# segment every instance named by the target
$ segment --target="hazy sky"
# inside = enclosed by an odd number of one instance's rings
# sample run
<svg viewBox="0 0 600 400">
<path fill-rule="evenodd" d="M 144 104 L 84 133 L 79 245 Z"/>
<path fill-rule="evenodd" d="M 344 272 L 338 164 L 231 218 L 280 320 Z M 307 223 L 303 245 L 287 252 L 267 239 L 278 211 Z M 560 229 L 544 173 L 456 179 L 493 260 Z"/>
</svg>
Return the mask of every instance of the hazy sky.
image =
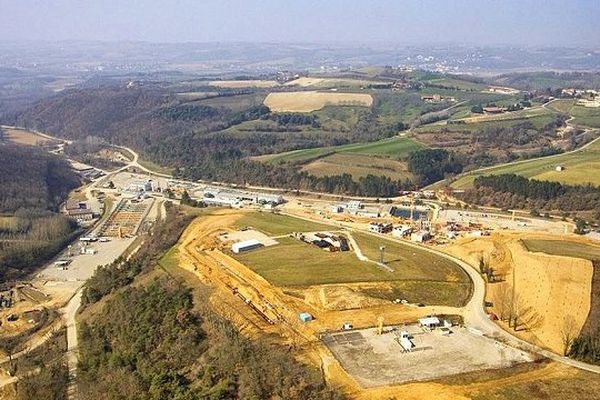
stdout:
<svg viewBox="0 0 600 400">
<path fill-rule="evenodd" d="M 422 0 L 361 0 L 194 0 L 0 0 L 0 40 L 97 40 L 114 41 L 125 40 L 165 42 L 247 41 L 264 42 L 384 42 L 403 44 L 454 42 L 481 44 L 581 45 L 600 47 L 600 0 L 517 0 Z"/>
</svg>

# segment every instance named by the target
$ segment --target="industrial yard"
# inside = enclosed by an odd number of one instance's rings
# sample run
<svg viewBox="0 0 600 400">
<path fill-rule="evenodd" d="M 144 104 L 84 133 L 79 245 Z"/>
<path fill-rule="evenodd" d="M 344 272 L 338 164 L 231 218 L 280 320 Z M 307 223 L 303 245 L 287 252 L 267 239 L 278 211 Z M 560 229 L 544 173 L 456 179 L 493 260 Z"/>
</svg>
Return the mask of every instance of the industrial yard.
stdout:
<svg viewBox="0 0 600 400">
<path fill-rule="evenodd" d="M 376 328 L 340 332 L 324 335 L 323 341 L 350 375 L 364 388 L 401 384 L 408 382 L 438 379 L 445 376 L 480 370 L 511 367 L 518 363 L 533 361 L 531 356 L 523 352 L 472 332 L 463 327 L 452 327 L 445 331 L 438 328 L 432 330 L 426 329 L 417 324 L 384 327 L 384 332 L 379 335 Z M 412 350 L 406 350 L 399 341 L 402 334 L 407 334 L 409 342 L 413 345 Z"/>
</svg>

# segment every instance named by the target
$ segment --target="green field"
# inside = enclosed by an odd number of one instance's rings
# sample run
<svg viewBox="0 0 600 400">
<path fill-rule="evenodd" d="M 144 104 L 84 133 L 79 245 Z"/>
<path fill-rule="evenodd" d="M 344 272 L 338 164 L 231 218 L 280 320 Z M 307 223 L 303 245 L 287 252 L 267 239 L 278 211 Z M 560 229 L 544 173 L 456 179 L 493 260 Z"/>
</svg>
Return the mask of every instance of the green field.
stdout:
<svg viewBox="0 0 600 400">
<path fill-rule="evenodd" d="M 411 152 L 425 147 L 424 145 L 410 138 L 402 137 L 391 138 L 369 143 L 360 143 L 337 146 L 297 150 L 288 152 L 257 157 L 256 159 L 272 163 L 291 162 L 303 162 L 317 158 L 327 154 L 339 153 L 360 154 L 364 155 L 388 157 L 398 159 L 405 158 Z"/>
<path fill-rule="evenodd" d="M 600 108 L 594 108 L 575 105 L 570 111 L 570 114 L 574 117 L 573 123 L 595 128 L 600 128 Z"/>
<path fill-rule="evenodd" d="M 540 129 L 551 122 L 555 119 L 555 114 L 549 111 L 501 117 L 486 120 L 482 119 L 478 120 L 473 119 L 469 120 L 474 116 L 470 112 L 461 107 L 457 113 L 452 116 L 449 121 L 463 120 L 466 123 L 446 123 L 446 121 L 441 121 L 436 123 L 424 125 L 413 130 L 417 133 L 425 133 L 440 132 L 443 130 L 447 132 L 477 132 L 485 130 L 487 128 L 510 128 L 522 124 L 526 122 L 531 123 L 534 129 Z"/>
<path fill-rule="evenodd" d="M 478 170 L 470 172 L 462 176 L 450 185 L 456 189 L 464 189 L 472 186 L 475 177 L 485 175 L 514 174 L 521 175 L 528 178 L 533 178 L 541 180 L 557 181 L 568 184 L 585 184 L 590 183 L 594 185 L 600 185 L 600 174 L 589 172 L 596 171 L 600 171 L 600 140 L 596 140 L 586 148 L 563 154 L 557 156 L 545 157 Z M 565 170 L 558 172 L 555 170 L 558 165 L 564 166 Z"/>
<path fill-rule="evenodd" d="M 413 175 L 408 170 L 407 163 L 389 158 L 366 155 L 349 152 L 347 153 L 335 153 L 321 157 L 303 165 L 302 170 L 312 175 L 320 177 L 322 176 L 339 175 L 346 173 L 350 174 L 356 180 L 367 175 L 386 176 L 393 180 L 401 180 L 412 179 Z"/>
<path fill-rule="evenodd" d="M 543 240 L 526 239 L 521 240 L 529 252 L 540 252 L 552 255 L 586 259 L 591 260 L 600 260 L 600 246 L 596 246 L 578 242 L 562 240 Z"/>
<path fill-rule="evenodd" d="M 271 236 L 276 236 L 294 233 L 295 232 L 306 232 L 333 229 L 330 225 L 321 224 L 316 222 L 312 222 L 297 218 L 266 212 L 255 212 L 246 214 L 236 222 L 235 226 L 238 228 L 250 227 Z"/>
<path fill-rule="evenodd" d="M 412 302 L 456 306 L 464 305 L 470 296 L 471 284 L 467 275 L 460 267 L 452 262 L 417 248 L 365 234 L 353 234 L 364 254 L 372 259 L 378 259 L 380 243 L 386 245 L 386 263 L 393 268 L 394 273 L 382 269 L 372 262 L 360 261 L 353 252 L 328 252 L 293 238 L 280 238 L 277 245 L 234 255 L 235 258 L 254 270 L 274 285 L 282 287 L 307 287 L 311 285 L 368 282 L 385 282 L 391 284 L 391 289 L 369 289 L 364 292 L 374 297 L 390 299 L 395 298 L 405 298 Z M 271 231 L 283 231 L 279 228 L 275 229 L 267 228 Z M 313 230 L 313 226 L 304 229 Z M 333 227 L 326 227 L 330 232 Z M 293 223 L 294 229 L 298 226 Z"/>
<path fill-rule="evenodd" d="M 442 78 L 429 80 L 428 83 L 443 86 L 448 88 L 469 91 L 481 91 L 487 89 L 488 85 L 457 79 L 446 77 Z"/>
<path fill-rule="evenodd" d="M 550 102 L 546 104 L 546 107 L 554 111 L 567 114 L 571 111 L 572 108 L 575 103 L 575 99 L 559 99 Z"/>
</svg>

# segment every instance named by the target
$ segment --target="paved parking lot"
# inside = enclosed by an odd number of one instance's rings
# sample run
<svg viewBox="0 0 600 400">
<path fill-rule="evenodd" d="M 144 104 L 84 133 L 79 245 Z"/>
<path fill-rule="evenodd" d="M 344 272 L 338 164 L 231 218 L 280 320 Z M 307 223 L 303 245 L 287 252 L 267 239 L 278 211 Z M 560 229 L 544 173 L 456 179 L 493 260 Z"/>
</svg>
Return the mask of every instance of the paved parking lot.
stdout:
<svg viewBox="0 0 600 400">
<path fill-rule="evenodd" d="M 386 333 L 378 336 L 375 329 L 369 329 L 329 334 L 322 339 L 348 373 L 363 387 L 367 388 L 401 383 L 411 381 L 430 380 L 450 375 L 479 370 L 509 367 L 516 363 L 531 361 L 530 355 L 459 327 L 452 328 L 452 334 L 444 337 L 439 330 L 425 331 L 415 324 L 387 329 Z M 411 335 L 411 339 L 415 346 L 411 352 L 404 352 L 397 340 L 399 331 L 407 331 Z"/>
<path fill-rule="evenodd" d="M 95 255 L 87 254 L 77 254 L 71 257 L 66 257 L 64 252 L 59 258 L 70 258 L 72 261 L 68 266 L 66 270 L 59 269 L 52 263 L 45 267 L 37 276 L 42 279 L 56 281 L 61 281 L 82 282 L 91 277 L 98 266 L 109 264 L 118 258 L 133 241 L 133 238 L 119 239 L 115 238 L 109 242 L 104 243 L 96 242 L 88 247 L 98 250 Z M 79 249 L 79 244 L 74 244 L 71 250 L 73 254 L 77 253 Z"/>
</svg>

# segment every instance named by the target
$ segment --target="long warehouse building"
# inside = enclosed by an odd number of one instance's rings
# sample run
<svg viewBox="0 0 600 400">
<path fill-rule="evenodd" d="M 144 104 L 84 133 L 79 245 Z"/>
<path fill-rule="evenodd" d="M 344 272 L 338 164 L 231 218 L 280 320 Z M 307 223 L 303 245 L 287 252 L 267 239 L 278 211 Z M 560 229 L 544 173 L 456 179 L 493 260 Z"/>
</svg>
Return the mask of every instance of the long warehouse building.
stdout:
<svg viewBox="0 0 600 400">
<path fill-rule="evenodd" d="M 252 250 L 263 246 L 263 244 L 257 240 L 255 239 L 252 239 L 248 240 L 234 243 L 231 247 L 232 252 L 234 253 L 238 253 Z"/>
</svg>

